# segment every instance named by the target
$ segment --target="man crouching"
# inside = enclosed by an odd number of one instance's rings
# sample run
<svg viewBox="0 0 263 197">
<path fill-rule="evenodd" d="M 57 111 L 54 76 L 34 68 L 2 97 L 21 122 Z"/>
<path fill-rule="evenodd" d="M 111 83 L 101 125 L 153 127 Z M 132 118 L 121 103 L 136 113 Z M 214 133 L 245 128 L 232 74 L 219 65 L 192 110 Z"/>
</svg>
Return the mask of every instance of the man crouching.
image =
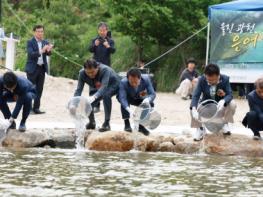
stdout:
<svg viewBox="0 0 263 197">
<path fill-rule="evenodd" d="M 205 67 L 204 75 L 199 78 L 196 89 L 194 91 L 190 107 L 191 113 L 191 128 L 197 128 L 194 137 L 194 141 L 198 141 L 202 140 L 205 133 L 205 129 L 200 121 L 199 114 L 197 110 L 198 103 L 204 101 L 208 99 L 214 100 L 218 102 L 218 106 L 217 111 L 221 113 L 226 123 L 223 128 L 223 135 L 230 135 L 231 133 L 228 123 L 233 123 L 233 116 L 236 109 L 236 105 L 233 100 L 232 92 L 229 81 L 229 77 L 220 73 L 220 70 L 218 66 L 214 64 L 210 64 Z M 201 101 L 200 99 L 201 96 Z"/>
<path fill-rule="evenodd" d="M 36 91 L 34 86 L 30 81 L 25 78 L 20 76 L 16 76 L 13 72 L 7 72 L 2 76 L 4 77 L 0 77 L 0 110 L 1 110 L 3 114 L 5 119 L 9 119 L 10 123 L 10 129 L 16 129 L 16 125 L 15 120 L 17 117 L 22 108 L 23 108 L 22 112 L 22 118 L 19 127 L 19 131 L 21 132 L 25 132 L 26 130 L 26 121 L 30 113 L 32 101 L 32 99 L 34 99 L 36 95 Z M 11 113 L 7 103 L 9 102 L 16 102 L 15 108 L 14 109 L 12 113 Z"/>
<path fill-rule="evenodd" d="M 99 130 L 101 132 L 103 132 L 111 130 L 110 123 L 111 114 L 112 106 L 112 97 L 117 94 L 119 85 L 119 78 L 113 69 L 103 64 L 99 63 L 92 59 L 86 61 L 83 66 L 83 69 L 80 70 L 79 75 L 77 88 L 75 91 L 74 96 L 81 96 L 85 83 L 91 88 L 97 90 L 94 91 L 92 96 L 88 97 L 88 100 L 91 104 L 93 109 L 89 117 L 89 122 L 86 126 L 86 129 L 95 129 L 96 125 L 94 113 L 94 106 L 97 106 L 96 103 L 103 99 L 103 101 L 105 118 L 104 122 Z"/>
<path fill-rule="evenodd" d="M 118 99 L 121 104 L 121 109 L 122 117 L 124 120 L 125 126 L 124 130 L 128 132 L 132 132 L 129 119 L 130 117 L 131 112 L 130 105 L 138 106 L 142 104 L 146 104 L 149 105 L 154 106 L 153 102 L 156 96 L 155 92 L 152 85 L 150 78 L 145 74 L 142 75 L 139 69 L 137 68 L 131 68 L 127 73 L 127 77 L 123 78 L 120 83 L 119 90 Z M 149 135 L 149 131 L 142 125 L 139 125 L 139 132 L 143 133 L 145 135 Z"/>
<path fill-rule="evenodd" d="M 263 78 L 260 78 L 255 82 L 256 90 L 254 90 L 248 94 L 248 102 L 250 110 L 246 115 L 242 122 L 244 126 L 246 126 L 252 130 L 254 134 L 254 135 L 253 139 L 257 140 L 261 139 L 261 136 L 259 132 L 263 130 Z"/>
</svg>

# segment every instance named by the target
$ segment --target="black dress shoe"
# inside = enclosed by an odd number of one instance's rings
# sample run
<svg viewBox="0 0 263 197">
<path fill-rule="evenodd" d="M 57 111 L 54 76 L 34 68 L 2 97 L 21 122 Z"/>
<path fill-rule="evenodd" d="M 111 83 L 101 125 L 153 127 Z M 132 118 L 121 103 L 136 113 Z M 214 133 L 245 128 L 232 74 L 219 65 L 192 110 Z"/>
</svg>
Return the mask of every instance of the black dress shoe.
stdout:
<svg viewBox="0 0 263 197">
<path fill-rule="evenodd" d="M 125 125 L 124 130 L 124 131 L 131 132 L 132 132 L 132 127 L 131 129 L 130 125 Z"/>
<path fill-rule="evenodd" d="M 125 119 L 124 122 L 125 127 L 124 125 L 124 131 L 131 132 L 132 132 L 131 124 L 130 123 L 129 119 Z"/>
<path fill-rule="evenodd" d="M 11 129 L 16 129 L 16 124 L 14 120 L 10 126 L 9 126 L 8 130 Z"/>
<path fill-rule="evenodd" d="M 139 127 L 138 131 L 142 133 L 146 136 L 147 136 L 151 133 L 144 127 L 145 126 L 139 125 Z"/>
<path fill-rule="evenodd" d="M 110 131 L 111 129 L 110 125 L 108 124 L 110 123 L 103 123 L 102 127 L 99 129 L 99 133 L 100 132 Z"/>
<path fill-rule="evenodd" d="M 34 114 L 44 114 L 46 112 L 42 111 L 38 110 L 40 109 L 33 109 Z"/>
<path fill-rule="evenodd" d="M 90 123 L 86 124 L 86 129 L 88 130 L 92 129 L 92 130 L 96 128 L 96 123 L 94 122 L 88 122 Z"/>
<path fill-rule="evenodd" d="M 125 119 L 127 120 L 124 120 L 125 128 L 124 126 L 124 131 L 131 132 L 132 132 L 132 129 L 130 125 L 129 119 Z"/>
</svg>

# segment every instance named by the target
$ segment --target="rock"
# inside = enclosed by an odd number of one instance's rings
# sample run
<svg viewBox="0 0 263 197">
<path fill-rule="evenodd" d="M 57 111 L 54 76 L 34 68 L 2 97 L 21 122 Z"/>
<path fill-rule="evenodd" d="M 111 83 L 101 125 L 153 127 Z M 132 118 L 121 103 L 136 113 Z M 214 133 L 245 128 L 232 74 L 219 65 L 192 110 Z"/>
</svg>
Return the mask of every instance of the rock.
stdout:
<svg viewBox="0 0 263 197">
<path fill-rule="evenodd" d="M 263 141 L 261 140 L 256 141 L 249 137 L 243 135 L 233 134 L 230 136 L 225 136 L 220 133 L 216 134 L 206 135 L 204 139 L 204 151 L 209 154 L 230 155 L 238 155 L 245 156 L 258 157 L 262 157 L 263 155 Z"/>
<path fill-rule="evenodd" d="M 47 133 L 41 130 L 32 130 L 22 133 L 16 130 L 10 130 L 5 137 L 2 142 L 2 146 L 6 147 L 25 148 L 32 147 L 36 147 L 46 141 L 50 140 L 50 139 Z"/>
<path fill-rule="evenodd" d="M 172 142 L 168 141 L 167 142 L 163 142 L 160 144 L 159 145 L 158 151 L 165 152 L 174 152 L 175 150 L 175 146 Z"/>
<path fill-rule="evenodd" d="M 242 135 L 233 134 L 230 136 L 225 136 L 221 133 L 215 134 L 207 134 L 202 142 L 194 142 L 190 135 L 182 135 L 178 136 L 172 135 L 156 135 L 144 136 L 143 134 L 136 132 L 131 133 L 122 131 L 110 131 L 101 133 L 101 132 L 89 130 L 85 132 L 85 147 L 91 150 L 104 151 L 129 151 L 133 149 L 146 152 L 155 152 L 159 151 L 164 152 L 174 152 L 182 154 L 189 154 L 201 152 L 204 152 L 208 154 L 231 155 L 251 156 L 252 157 L 258 156 L 259 157 L 263 157 L 263 141 L 255 141 L 250 137 Z M 76 138 L 74 129 L 30 129 L 24 133 L 14 130 L 10 130 L 7 135 L 3 139 L 1 144 L 5 147 L 26 148 L 33 147 L 44 147 L 46 148 L 51 147 L 70 148 L 74 148 Z"/>
<path fill-rule="evenodd" d="M 175 137 L 173 140 L 173 144 L 175 144 L 174 151 L 175 152 L 183 154 L 191 154 L 199 152 L 201 150 L 201 146 L 202 142 L 195 142 L 192 137 L 182 136 L 180 137 Z"/>
<path fill-rule="evenodd" d="M 75 146 L 75 133 L 74 129 L 30 129 L 25 132 L 20 132 L 16 130 L 10 130 L 5 137 L 2 142 L 2 146 L 7 147 L 23 148 L 36 147 L 43 147 L 47 146 L 51 147 L 68 148 L 74 148 Z M 85 135 L 88 135 L 88 130 Z"/>
<path fill-rule="evenodd" d="M 75 134 L 75 130 L 73 129 L 62 130 L 60 129 L 53 129 L 48 131 L 49 138 L 53 140 L 54 141 L 54 145 L 55 147 L 64 148 L 74 148 L 75 146 L 75 141 L 76 137 Z"/>
<path fill-rule="evenodd" d="M 86 142 L 86 147 L 91 150 L 104 151 L 118 151 L 122 152 L 125 151 L 129 151 L 133 148 L 134 144 L 134 139 L 133 141 L 132 133 L 122 131 L 120 132 L 116 131 L 100 132 L 95 131 L 91 133 Z"/>
</svg>

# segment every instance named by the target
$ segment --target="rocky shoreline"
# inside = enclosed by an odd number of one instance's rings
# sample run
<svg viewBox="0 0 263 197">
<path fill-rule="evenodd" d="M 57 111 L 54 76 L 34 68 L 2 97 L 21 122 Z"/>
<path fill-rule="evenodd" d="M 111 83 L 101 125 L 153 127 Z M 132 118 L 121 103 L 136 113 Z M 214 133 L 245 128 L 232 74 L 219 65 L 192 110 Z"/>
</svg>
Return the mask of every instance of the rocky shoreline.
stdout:
<svg viewBox="0 0 263 197">
<path fill-rule="evenodd" d="M 145 136 L 137 132 L 130 133 L 122 131 L 112 131 L 101 133 L 94 130 L 87 130 L 85 134 L 85 147 L 90 150 L 99 151 L 117 151 L 121 152 L 130 151 L 134 149 L 143 152 L 172 152 L 182 154 L 192 154 L 202 152 L 209 154 L 226 155 L 236 155 L 254 157 L 263 157 L 263 141 L 256 141 L 249 137 L 244 135 L 234 134 L 230 136 L 225 136 L 221 133 L 215 134 L 207 134 L 202 142 L 194 142 L 191 135 L 187 134 L 176 135 L 166 134 L 152 134 L 149 136 Z M 29 129 L 24 133 L 14 130 L 10 130 L 6 136 L 2 141 L 2 147 L 17 148 L 46 147 L 57 148 L 75 148 L 75 129 L 68 129 Z"/>
</svg>

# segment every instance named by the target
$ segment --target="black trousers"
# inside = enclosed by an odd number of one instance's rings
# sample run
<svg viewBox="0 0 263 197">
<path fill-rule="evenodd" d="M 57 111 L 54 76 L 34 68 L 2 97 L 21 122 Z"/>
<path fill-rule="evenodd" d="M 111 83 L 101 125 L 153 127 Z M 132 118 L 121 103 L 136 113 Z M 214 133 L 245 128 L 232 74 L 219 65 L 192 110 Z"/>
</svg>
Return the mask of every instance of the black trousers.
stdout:
<svg viewBox="0 0 263 197">
<path fill-rule="evenodd" d="M 92 108 L 94 108 L 97 104 L 99 102 L 102 100 L 103 101 L 105 117 L 105 122 L 108 121 L 110 121 L 111 116 L 112 104 L 112 97 L 117 94 L 118 90 L 118 86 L 112 86 L 114 87 L 109 87 L 105 93 L 100 97 L 95 100 L 92 104 Z M 94 112 L 92 111 L 89 117 L 90 121 L 94 121 Z"/>
<path fill-rule="evenodd" d="M 41 98 L 43 90 L 44 83 L 45 79 L 45 70 L 44 65 L 40 66 L 38 65 L 34 73 L 27 73 L 27 77 L 36 87 L 36 96 L 34 100 L 33 109 L 34 110 L 36 110 L 40 108 Z"/>
<path fill-rule="evenodd" d="M 258 135 L 260 130 L 261 132 L 263 129 L 263 114 L 260 114 L 254 111 L 249 111 L 251 112 L 248 112 L 242 122 L 244 126 L 246 126 L 252 130 L 254 134 L 254 135 Z"/>
</svg>

